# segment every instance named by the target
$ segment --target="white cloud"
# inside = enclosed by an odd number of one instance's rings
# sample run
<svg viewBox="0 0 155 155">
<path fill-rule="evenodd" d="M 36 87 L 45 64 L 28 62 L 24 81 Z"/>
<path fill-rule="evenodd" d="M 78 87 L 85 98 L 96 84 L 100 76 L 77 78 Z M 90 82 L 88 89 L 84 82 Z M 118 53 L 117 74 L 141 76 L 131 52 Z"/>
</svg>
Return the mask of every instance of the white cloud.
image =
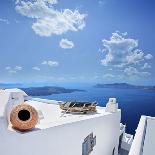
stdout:
<svg viewBox="0 0 155 155">
<path fill-rule="evenodd" d="M 21 66 L 15 66 L 14 70 L 15 70 L 19 71 L 23 69 Z"/>
<path fill-rule="evenodd" d="M 126 64 L 138 64 L 139 62 L 144 60 L 144 54 L 141 50 L 137 49 L 133 51 L 132 54 L 126 56 L 127 62 Z"/>
<path fill-rule="evenodd" d="M 0 22 L 2 22 L 8 24 L 10 23 L 7 19 L 1 18 L 0 17 Z"/>
<path fill-rule="evenodd" d="M 12 67 L 8 66 L 4 68 L 10 73 L 13 74 L 17 73 L 17 72 L 22 70 L 24 68 L 20 66 L 18 66 Z"/>
<path fill-rule="evenodd" d="M 50 4 L 57 4 L 58 2 L 58 0 L 44 0 L 44 1 L 49 3 Z"/>
<path fill-rule="evenodd" d="M 18 72 L 15 70 L 9 70 L 9 73 L 14 74 Z"/>
<path fill-rule="evenodd" d="M 39 67 L 35 66 L 31 68 L 34 70 L 39 71 L 41 70 Z"/>
<path fill-rule="evenodd" d="M 57 4 L 58 2 L 58 0 L 43 0 L 44 2 L 48 2 L 50 4 Z M 21 2 L 23 0 L 16 0 L 15 4 L 16 3 L 17 4 Z"/>
<path fill-rule="evenodd" d="M 108 73 L 108 74 L 103 75 L 103 78 L 107 79 L 111 79 L 115 77 L 115 75 L 111 74 Z"/>
<path fill-rule="evenodd" d="M 113 55 L 110 53 L 108 54 L 104 57 L 106 58 L 101 60 L 101 64 L 105 66 L 108 66 L 108 63 L 112 61 L 113 59 Z"/>
<path fill-rule="evenodd" d="M 106 67 L 111 68 L 116 71 L 118 71 L 121 76 L 123 75 L 128 76 L 137 76 L 141 77 L 150 75 L 150 73 L 148 72 L 144 72 L 141 70 L 139 69 L 146 69 L 151 68 L 151 64 L 150 66 L 146 61 L 148 61 L 154 57 L 149 53 L 147 54 L 143 51 L 138 48 L 138 42 L 136 39 L 130 38 L 127 35 L 127 33 L 121 33 L 117 31 L 113 33 L 112 34 L 112 35 L 109 40 L 105 39 L 102 40 L 103 44 L 103 49 L 99 50 L 106 56 L 101 60 L 101 64 Z"/>
<path fill-rule="evenodd" d="M 145 57 L 145 59 L 149 60 L 153 58 L 154 57 L 150 54 L 147 54 Z"/>
<path fill-rule="evenodd" d="M 35 1 L 18 0 L 16 3 L 16 11 L 22 15 L 36 20 L 34 22 L 32 25 L 32 29 L 36 32 L 35 33 L 41 36 L 50 36 L 54 34 L 56 35 L 60 35 L 65 33 L 69 31 L 75 31 L 82 30 L 85 26 L 85 17 L 88 15 L 84 14 L 81 14 L 77 9 L 73 11 L 69 9 L 65 9 L 60 11 L 55 9 L 53 5 L 58 3 L 58 1 L 56 0 L 33 0 Z"/>
<path fill-rule="evenodd" d="M 132 39 L 125 39 L 123 35 L 117 32 L 113 33 L 112 34 L 112 35 L 110 39 L 111 40 L 105 40 L 107 39 L 102 40 L 104 48 L 104 51 L 107 52 L 107 53 L 104 59 L 102 60 L 101 61 L 103 65 L 108 66 L 106 65 L 123 66 L 126 62 L 127 64 L 127 56 L 132 56 L 132 54 L 129 55 L 133 49 L 137 47 L 138 43 L 136 40 Z"/>
<path fill-rule="evenodd" d="M 122 67 L 127 66 L 133 64 L 138 64 L 146 59 L 151 59 L 152 57 L 152 55 L 150 54 L 145 55 L 145 54 L 142 50 L 138 49 L 138 41 L 134 39 L 130 38 L 127 37 L 127 33 L 121 33 L 117 31 L 113 33 L 109 40 L 104 39 L 102 40 L 104 48 L 103 50 L 106 54 L 104 59 L 101 60 L 101 64 L 105 66 L 110 66 L 110 65 L 114 67 Z"/>
<path fill-rule="evenodd" d="M 60 44 L 59 42 L 60 47 L 66 49 L 70 49 L 74 47 L 74 43 L 71 41 L 67 39 L 61 39 Z"/>
<path fill-rule="evenodd" d="M 127 67 L 129 68 L 125 68 L 124 72 L 129 76 L 133 76 L 139 74 L 139 73 L 135 67 Z"/>
<path fill-rule="evenodd" d="M 145 63 L 143 67 L 142 65 L 142 69 L 147 69 L 152 68 L 150 67 L 152 66 L 147 63 Z"/>
<path fill-rule="evenodd" d="M 11 68 L 12 67 L 8 66 L 4 68 L 7 70 L 10 70 Z"/>
<path fill-rule="evenodd" d="M 51 67 L 55 67 L 59 65 L 60 64 L 56 61 L 48 60 L 50 61 L 44 61 L 43 60 L 42 65 L 47 65 Z"/>
<path fill-rule="evenodd" d="M 151 74 L 148 72 L 140 72 L 134 67 L 127 67 L 129 68 L 125 68 L 124 73 L 129 77 L 139 76 L 137 77 L 141 76 L 148 76 Z"/>
</svg>

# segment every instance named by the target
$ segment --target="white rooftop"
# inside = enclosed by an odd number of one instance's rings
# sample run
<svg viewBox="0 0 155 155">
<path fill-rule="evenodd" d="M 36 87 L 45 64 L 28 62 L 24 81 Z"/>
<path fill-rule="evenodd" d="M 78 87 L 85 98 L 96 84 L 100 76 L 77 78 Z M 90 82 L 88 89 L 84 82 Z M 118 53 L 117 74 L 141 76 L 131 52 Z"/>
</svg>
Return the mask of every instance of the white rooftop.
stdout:
<svg viewBox="0 0 155 155">
<path fill-rule="evenodd" d="M 62 111 L 57 103 L 57 101 L 53 102 L 53 104 L 49 104 L 42 102 L 30 100 L 25 102 L 31 105 L 37 109 L 39 112 L 40 110 L 40 121 L 36 127 L 36 128 L 43 129 L 44 129 L 56 126 L 61 125 L 68 123 L 72 123 L 78 121 L 80 121 L 97 117 L 100 117 L 104 115 L 109 115 L 112 113 L 106 112 L 104 107 L 97 107 L 97 112 L 95 113 L 86 114 L 66 113 L 62 112 Z"/>
<path fill-rule="evenodd" d="M 24 103 L 26 103 L 34 107 L 39 112 L 39 116 L 40 120 L 36 127 L 36 128 L 40 129 L 44 129 L 56 126 L 79 121 L 90 119 L 103 116 L 106 115 L 111 115 L 112 113 L 105 111 L 105 107 L 101 107 L 97 106 L 97 112 L 95 113 L 82 114 L 70 113 L 64 113 L 60 107 L 59 106 L 59 105 L 62 101 L 49 100 L 45 99 L 32 98 L 28 98 L 30 99 Z M 27 98 L 27 94 L 21 90 L 19 89 L 6 89 L 0 91 L 0 117 L 3 117 L 4 115 L 5 109 L 10 99 L 10 97 L 12 101 L 13 94 L 16 93 L 16 94 L 21 93 L 21 95 L 26 96 Z M 10 127 L 9 125 L 9 129 L 12 130 L 14 130 Z M 120 112 L 120 110 L 117 111 Z"/>
<path fill-rule="evenodd" d="M 141 117 L 138 127 L 136 131 L 136 134 L 130 150 L 129 155 L 154 155 L 155 153 L 154 147 L 155 145 L 155 140 L 154 136 L 155 130 L 155 117 L 143 116 L 141 116 Z"/>
</svg>

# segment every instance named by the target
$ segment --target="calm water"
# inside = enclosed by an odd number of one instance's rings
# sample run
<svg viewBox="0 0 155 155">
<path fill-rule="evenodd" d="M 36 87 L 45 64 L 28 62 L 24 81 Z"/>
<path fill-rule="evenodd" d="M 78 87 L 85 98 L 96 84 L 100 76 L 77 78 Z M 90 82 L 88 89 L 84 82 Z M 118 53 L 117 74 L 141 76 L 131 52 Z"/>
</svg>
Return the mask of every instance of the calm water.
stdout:
<svg viewBox="0 0 155 155">
<path fill-rule="evenodd" d="M 56 94 L 48 96 L 41 96 L 41 98 L 53 99 L 58 100 L 66 101 L 69 100 L 88 101 L 96 101 L 98 102 L 100 106 L 105 106 L 107 102 L 110 97 L 116 97 L 119 104 L 119 108 L 121 108 L 122 112 L 122 122 L 127 125 L 127 132 L 130 133 L 134 134 L 139 121 L 141 115 L 146 115 L 155 116 L 155 90 L 148 90 L 128 89 L 118 89 L 100 88 L 86 88 L 88 89 L 84 92 L 78 92 L 63 94 Z"/>
</svg>

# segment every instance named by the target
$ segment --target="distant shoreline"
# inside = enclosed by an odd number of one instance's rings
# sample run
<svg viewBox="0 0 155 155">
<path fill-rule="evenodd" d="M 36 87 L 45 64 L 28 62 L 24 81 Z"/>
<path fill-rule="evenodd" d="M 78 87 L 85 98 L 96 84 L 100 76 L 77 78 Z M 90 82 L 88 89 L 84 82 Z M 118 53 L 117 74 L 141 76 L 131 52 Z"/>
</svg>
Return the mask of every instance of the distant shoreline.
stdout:
<svg viewBox="0 0 155 155">
<path fill-rule="evenodd" d="M 54 94 L 70 93 L 77 92 L 83 92 L 86 90 L 74 89 L 69 89 L 62 87 L 49 86 L 45 86 L 43 87 L 35 87 L 23 88 L 19 88 L 21 89 L 27 94 L 30 96 L 48 96 Z"/>
<path fill-rule="evenodd" d="M 108 88 L 123 89 L 142 89 L 151 90 L 155 90 L 155 86 L 149 86 L 135 85 L 130 84 L 126 83 L 114 83 L 110 84 L 97 84 L 92 87 L 97 88 Z"/>
</svg>

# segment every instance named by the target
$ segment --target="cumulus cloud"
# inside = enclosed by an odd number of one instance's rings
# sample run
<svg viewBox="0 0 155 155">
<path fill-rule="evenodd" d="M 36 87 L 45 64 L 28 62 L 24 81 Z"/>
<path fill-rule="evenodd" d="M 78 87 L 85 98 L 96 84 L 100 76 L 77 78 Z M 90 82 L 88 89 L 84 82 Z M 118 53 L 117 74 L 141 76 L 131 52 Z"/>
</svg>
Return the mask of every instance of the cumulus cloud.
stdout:
<svg viewBox="0 0 155 155">
<path fill-rule="evenodd" d="M 106 66 L 111 65 L 117 67 L 122 67 L 130 64 L 134 64 L 138 63 L 144 59 L 145 55 L 143 51 L 138 49 L 138 41 L 134 39 L 130 38 L 127 37 L 127 33 L 121 33 L 117 31 L 113 33 L 109 40 L 104 39 L 102 40 L 104 48 L 104 52 L 107 52 L 104 59 L 101 60 L 102 65 Z"/>
<path fill-rule="evenodd" d="M 151 66 L 145 61 L 148 61 L 154 57 L 149 53 L 147 53 L 138 48 L 138 40 L 128 37 L 127 31 L 126 33 L 121 33 L 117 31 L 113 33 L 112 32 L 112 37 L 111 35 L 110 39 L 104 39 L 102 40 L 103 46 L 102 53 L 105 55 L 101 62 L 102 65 L 107 67 L 114 68 L 124 74 L 130 76 L 137 75 L 135 76 L 148 75 L 150 74 L 147 72 L 142 72 L 138 70 L 142 69 L 151 68 Z"/>
<path fill-rule="evenodd" d="M 24 68 L 20 66 L 18 66 L 12 67 L 8 66 L 5 68 L 9 73 L 13 73 L 13 74 L 18 72 L 19 71 L 20 71 Z"/>
<path fill-rule="evenodd" d="M 150 54 L 146 54 L 148 55 L 145 55 L 145 59 L 149 60 L 153 58 L 154 57 Z"/>
<path fill-rule="evenodd" d="M 150 54 L 145 54 L 142 50 L 138 49 L 138 41 L 134 39 L 130 38 L 127 37 L 127 33 L 121 33 L 117 31 L 113 33 L 109 40 L 104 39 L 102 40 L 103 44 L 103 50 L 106 54 L 104 59 L 101 60 L 102 65 L 106 66 L 111 65 L 117 67 L 123 67 L 132 64 L 137 64 L 146 59 L 148 60 L 153 58 L 154 57 Z"/>
<path fill-rule="evenodd" d="M 151 67 L 152 66 L 147 63 L 145 63 L 143 67 L 142 65 L 142 69 L 150 69 Z"/>
<path fill-rule="evenodd" d="M 8 24 L 10 23 L 7 19 L 1 18 L 0 17 L 0 22 L 2 22 Z"/>
<path fill-rule="evenodd" d="M 49 61 L 44 61 L 43 60 L 42 65 L 46 65 L 51 67 L 55 67 L 59 65 L 60 64 L 56 61 L 48 60 Z"/>
<path fill-rule="evenodd" d="M 70 49 L 74 47 L 74 43 L 71 41 L 67 39 L 61 39 L 60 44 L 59 42 L 60 47 L 66 49 Z"/>
<path fill-rule="evenodd" d="M 128 77 L 139 76 L 148 76 L 151 74 L 148 72 L 140 72 L 134 67 L 127 67 L 129 68 L 125 68 L 124 72 Z"/>
<path fill-rule="evenodd" d="M 41 70 L 39 67 L 35 66 L 31 68 L 34 70 L 39 71 Z"/>
<path fill-rule="evenodd" d="M 82 30 L 85 26 L 85 17 L 88 15 L 84 14 L 81 14 L 77 9 L 73 11 L 69 9 L 65 9 L 60 11 L 56 9 L 55 9 L 54 5 L 58 3 L 58 1 L 56 0 L 36 0 L 32 1 L 28 0 L 19 0 L 17 1 L 16 2 L 16 11 L 22 15 L 30 18 L 34 19 L 34 21 L 32 25 L 32 29 L 36 32 L 35 33 L 41 36 L 50 36 L 55 34 L 56 35 L 60 35 L 65 33 L 69 31 L 75 31 Z"/>
<path fill-rule="evenodd" d="M 135 67 L 127 67 L 129 68 L 125 68 L 124 72 L 129 76 L 131 76 L 139 74 L 139 73 Z"/>
</svg>

